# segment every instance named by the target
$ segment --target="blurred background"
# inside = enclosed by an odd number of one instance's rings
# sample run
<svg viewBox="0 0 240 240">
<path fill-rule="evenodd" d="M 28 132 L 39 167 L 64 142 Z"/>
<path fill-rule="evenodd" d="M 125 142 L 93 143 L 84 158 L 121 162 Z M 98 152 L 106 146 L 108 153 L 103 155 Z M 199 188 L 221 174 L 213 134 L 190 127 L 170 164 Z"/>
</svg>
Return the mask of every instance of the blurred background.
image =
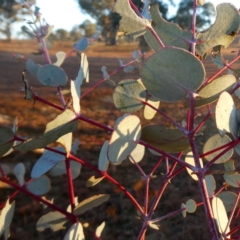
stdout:
<svg viewBox="0 0 240 240">
<path fill-rule="evenodd" d="M 108 45 L 115 45 L 119 41 L 125 41 L 130 40 L 122 34 L 117 32 L 120 18 L 118 14 L 112 12 L 111 9 L 115 1 L 113 0 L 100 0 L 102 1 L 90 0 L 31 0 L 27 1 L 32 3 L 40 8 L 41 18 L 45 20 L 49 25 L 54 25 L 54 29 L 49 39 L 53 41 L 76 41 L 83 36 L 92 37 L 96 31 L 99 33 L 99 40 L 104 42 Z M 26 24 L 26 20 L 31 20 L 31 16 L 29 16 L 27 11 L 21 7 L 22 0 L 0 0 L 0 38 L 10 41 L 13 39 L 26 39 L 31 37 L 21 31 L 21 27 Z M 192 0 L 151 0 L 152 4 L 158 4 L 162 16 L 169 21 L 177 23 L 184 29 L 188 29 L 192 13 Z M 218 0 L 207 1 L 204 5 L 198 8 L 197 23 L 198 30 L 202 30 L 207 29 L 214 20 L 216 5 L 226 1 Z M 132 0 L 140 10 L 143 4 L 141 0 Z M 240 2 L 237 0 L 230 0 L 238 8 L 240 8 Z"/>
</svg>

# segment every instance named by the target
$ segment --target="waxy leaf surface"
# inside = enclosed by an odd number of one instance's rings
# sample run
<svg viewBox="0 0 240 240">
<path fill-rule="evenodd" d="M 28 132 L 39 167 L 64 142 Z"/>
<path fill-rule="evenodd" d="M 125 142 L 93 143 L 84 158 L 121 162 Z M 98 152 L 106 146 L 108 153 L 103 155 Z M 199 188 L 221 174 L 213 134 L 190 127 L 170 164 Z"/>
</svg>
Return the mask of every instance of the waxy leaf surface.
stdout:
<svg viewBox="0 0 240 240">
<path fill-rule="evenodd" d="M 83 227 L 81 223 L 80 222 L 76 222 L 78 223 L 73 224 L 68 231 L 64 237 L 64 239 L 62 240 L 85 240 L 84 232 L 83 231 Z"/>
<path fill-rule="evenodd" d="M 228 74 L 229 75 L 224 75 L 218 78 L 211 82 L 200 90 L 198 93 L 199 97 L 198 96 L 195 100 L 195 108 L 198 108 L 204 106 L 213 102 L 217 100 L 221 93 L 225 91 L 230 91 L 236 82 L 236 77 Z M 185 107 L 189 108 L 189 101 L 186 101 L 184 105 Z"/>
<path fill-rule="evenodd" d="M 145 101 L 146 95 L 145 90 L 141 84 L 137 81 L 132 79 L 127 79 L 119 82 L 116 87 L 113 94 L 113 100 L 115 105 L 120 111 L 125 112 L 131 113 L 136 111 L 142 108 L 143 105 L 139 100 Z"/>
<path fill-rule="evenodd" d="M 150 21 L 146 19 L 142 18 L 139 17 L 134 11 L 131 7 L 129 1 L 127 0 L 117 0 L 113 8 L 114 12 L 116 12 L 121 15 L 121 19 L 119 25 L 119 30 L 125 32 L 126 35 L 133 34 L 134 34 L 137 32 L 139 32 L 138 36 L 143 34 L 145 31 L 146 27 L 150 27 L 151 25 Z"/>
<path fill-rule="evenodd" d="M 51 188 L 50 183 L 51 185 L 50 180 L 47 176 L 43 175 L 39 177 L 28 183 L 26 187 L 28 190 L 36 195 L 43 195 L 47 193 L 50 189 Z"/>
<path fill-rule="evenodd" d="M 184 133 L 177 129 L 171 129 L 164 126 L 156 125 L 151 125 L 144 127 L 142 130 L 141 140 L 150 144 L 160 149 L 160 150 L 173 153 L 176 152 L 184 151 L 190 148 L 189 140 L 188 139 L 185 135 Z"/>
<path fill-rule="evenodd" d="M 214 24 L 207 31 L 201 32 L 197 34 L 197 39 L 201 43 L 196 45 L 196 53 L 202 56 L 211 48 L 220 45 L 224 46 L 226 48 L 230 45 L 235 38 L 237 33 L 239 29 L 240 18 L 239 17 L 239 13 L 235 6 L 229 3 L 222 3 L 217 6 L 217 16 Z"/>
<path fill-rule="evenodd" d="M 152 6 L 151 5 L 150 12 L 153 20 L 152 25 L 153 28 L 156 32 L 166 47 L 167 46 L 173 46 L 182 48 L 187 50 L 190 48 L 190 44 L 187 42 L 190 42 L 192 38 L 192 35 L 190 31 L 185 31 L 180 28 L 177 24 L 173 23 L 171 23 L 163 19 L 160 12 L 159 13 L 159 8 L 158 4 L 156 4 Z M 144 37 L 148 44 L 152 49 L 157 50 L 161 47 L 153 35 L 150 30 L 147 29 L 146 34 L 145 32 Z"/>
<path fill-rule="evenodd" d="M 30 139 L 14 147 L 15 150 L 18 150 L 24 152 L 33 150 L 39 148 L 43 148 L 49 144 L 54 142 L 62 136 L 70 132 L 72 132 L 76 130 L 78 123 L 79 122 L 75 121 L 69 122 L 75 118 L 75 114 L 70 110 L 67 109 L 59 115 L 52 121 L 47 124 L 46 129 L 44 133 L 41 137 L 34 139 Z"/>
<path fill-rule="evenodd" d="M 230 94 L 226 92 L 223 92 L 220 96 L 216 106 L 215 114 L 216 124 L 219 132 L 221 136 L 224 136 L 226 132 L 230 133 L 234 136 L 238 135 L 237 134 L 238 122 L 237 117 L 237 113 L 235 105 L 232 98 Z"/>
<path fill-rule="evenodd" d="M 108 155 L 109 161 L 116 164 L 121 162 L 127 158 L 135 148 L 137 144 L 134 141 L 139 139 L 141 134 L 141 130 L 140 119 L 136 116 L 126 114 L 123 116 L 119 118 L 122 119 L 118 122 L 117 126 L 114 127 L 115 129 L 112 134 L 111 138 L 109 142 Z"/>
<path fill-rule="evenodd" d="M 228 136 L 221 137 L 219 134 L 216 134 L 208 139 L 204 146 L 203 151 L 203 153 L 206 153 L 222 146 L 232 141 L 231 140 Z M 233 154 L 233 149 L 231 149 L 225 153 L 218 158 L 219 159 L 215 161 L 214 164 L 220 164 L 225 162 L 229 160 Z M 207 161 L 210 161 L 222 152 L 225 149 L 221 149 L 204 157 Z"/>
<path fill-rule="evenodd" d="M 44 66 L 39 68 L 37 72 L 37 77 L 38 79 L 43 85 L 48 86 L 57 87 L 66 85 L 68 78 L 67 80 L 67 76 L 64 70 L 61 68 L 52 64 L 48 64 Z"/>
<path fill-rule="evenodd" d="M 199 59 L 187 51 L 179 48 L 171 47 L 167 47 L 161 49 L 151 56 L 143 66 L 141 72 L 141 78 L 144 85 L 149 92 L 157 99 L 169 102 L 173 102 L 178 101 L 182 99 L 187 96 L 188 92 L 194 92 L 200 87 L 202 83 L 205 78 L 206 73 L 203 65 Z"/>
<path fill-rule="evenodd" d="M 106 194 L 100 194 L 88 198 L 78 204 L 75 208 L 73 213 L 75 214 L 73 215 L 80 215 L 84 213 L 84 212 L 93 208 L 97 207 L 106 201 L 110 198 L 110 195 Z"/>
<path fill-rule="evenodd" d="M 237 198 L 237 194 L 233 192 L 227 191 L 222 191 L 221 193 L 216 196 L 221 199 L 227 212 L 231 212 L 235 203 Z M 239 208 L 239 203 L 237 205 Z"/>
<path fill-rule="evenodd" d="M 61 213 L 56 211 L 52 211 L 44 215 L 38 220 L 37 225 L 37 230 L 41 232 L 48 228 L 52 228 L 50 229 L 55 232 L 56 231 L 60 229 L 64 229 L 66 227 L 63 227 L 64 224 L 67 220 L 64 214 Z"/>
<path fill-rule="evenodd" d="M 13 139 L 14 135 L 13 131 L 10 128 L 6 127 L 0 126 L 0 156 L 2 156 L 10 150 L 14 143 L 14 141 L 10 142 L 9 141 Z M 10 143 L 7 143 L 8 142 Z"/>
</svg>

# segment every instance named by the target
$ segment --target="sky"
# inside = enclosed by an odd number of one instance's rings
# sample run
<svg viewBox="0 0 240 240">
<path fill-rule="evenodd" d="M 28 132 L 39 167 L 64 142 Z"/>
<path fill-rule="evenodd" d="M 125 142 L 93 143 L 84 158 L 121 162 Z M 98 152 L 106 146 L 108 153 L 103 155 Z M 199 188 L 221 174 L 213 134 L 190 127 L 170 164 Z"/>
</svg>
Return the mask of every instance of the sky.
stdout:
<svg viewBox="0 0 240 240">
<path fill-rule="evenodd" d="M 54 25 L 54 30 L 61 28 L 68 30 L 71 30 L 74 25 L 80 25 L 84 20 L 88 19 L 94 22 L 94 19 L 89 16 L 89 15 L 84 13 L 81 10 L 77 0 L 36 0 L 36 5 L 41 8 L 40 9 L 41 14 L 42 12 L 42 17 L 46 20 L 49 25 Z M 230 2 L 235 5 L 239 10 L 240 8 L 240 0 L 210 0 L 205 2 L 211 2 L 216 6 L 221 3 L 224 2 Z M 15 37 L 17 33 L 20 29 L 23 24 L 23 23 L 19 24 L 16 24 L 14 27 Z M 174 14 L 174 10 L 172 7 L 170 11 L 173 15 Z M 177 3 L 178 1 L 179 0 L 174 1 Z M 167 0 L 164 1 L 167 2 Z"/>
</svg>

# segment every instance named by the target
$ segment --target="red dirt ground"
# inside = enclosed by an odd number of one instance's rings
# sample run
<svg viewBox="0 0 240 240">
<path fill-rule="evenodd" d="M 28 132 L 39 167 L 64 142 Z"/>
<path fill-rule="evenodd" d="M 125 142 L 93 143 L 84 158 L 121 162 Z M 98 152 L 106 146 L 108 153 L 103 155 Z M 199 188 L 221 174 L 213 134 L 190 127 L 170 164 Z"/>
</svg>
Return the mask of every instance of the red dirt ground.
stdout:
<svg viewBox="0 0 240 240">
<path fill-rule="evenodd" d="M 23 53 L 26 59 L 30 58 L 39 63 L 44 64 L 43 57 L 30 54 L 37 51 L 34 42 L 13 41 L 11 44 L 1 41 L 0 46 L 0 124 L 11 126 L 15 116 L 19 117 L 19 135 L 32 137 L 38 136 L 44 131 L 46 123 L 52 120 L 58 112 L 50 107 L 37 102 L 33 105 L 31 101 L 24 100 L 23 93 L 18 90 L 21 85 L 21 72 L 25 67 L 24 61 L 18 62 L 11 58 L 11 53 Z M 136 212 L 131 203 L 119 190 L 104 180 L 98 185 L 90 189 L 85 187 L 86 180 L 95 173 L 83 167 L 80 176 L 74 180 L 75 191 L 80 201 L 92 195 L 99 193 L 106 193 L 111 194 L 110 200 L 99 207 L 85 213 L 79 218 L 83 222 L 87 222 L 91 225 L 85 229 L 86 239 L 93 239 L 89 232 L 94 230 L 102 221 L 106 221 L 106 226 L 101 239 L 113 239 L 118 240 L 135 239 L 141 227 L 141 223 L 136 217 Z M 54 233 L 49 230 L 39 233 L 35 228 L 37 220 L 50 209 L 42 211 L 42 205 L 19 192 L 16 198 L 16 208 L 11 230 L 11 240 L 20 239 L 36 240 L 53 239 L 62 239 L 66 230 Z M 162 239 L 173 240 L 190 239 L 199 240 L 210 239 L 202 207 L 199 207 L 196 213 L 190 214 L 185 219 L 179 214 L 160 223 L 160 231 L 149 229 L 146 236 L 148 240 Z M 118 57 L 125 63 L 132 59 L 131 51 L 138 49 L 136 42 L 113 47 L 100 44 L 90 46 L 87 53 L 90 69 L 90 83 L 82 85 L 82 93 L 102 78 L 101 66 L 106 66 L 109 73 L 119 67 Z M 113 87 L 104 83 L 86 96 L 81 102 L 82 114 L 103 124 L 112 126 L 118 116 L 123 115 L 112 105 L 112 97 Z M 162 216 L 167 213 L 174 211 L 180 208 L 181 203 L 193 198 L 196 202 L 201 202 L 197 183 L 191 180 L 185 171 L 169 184 L 157 209 L 154 216 Z M 82 159 L 96 166 L 100 149 L 103 142 L 109 138 L 109 134 L 84 122 L 80 122 L 74 137 L 79 139 L 81 143 L 77 155 Z M 144 192 L 143 184 L 138 171 L 129 161 L 124 161 L 120 166 L 110 166 L 109 174 L 114 177 L 134 195 L 142 205 Z M 55 203 L 64 208 L 68 207 L 68 190 L 66 176 L 52 178 L 52 189 L 47 195 L 48 199 L 54 198 Z M 30 170 L 36 161 L 40 157 L 39 153 L 32 152 L 27 154 L 14 153 L 2 159 L 1 162 L 14 165 L 18 162 L 23 162 L 28 169 L 27 178 Z M 27 74 L 30 84 L 39 95 L 60 105 L 55 89 L 51 89 L 41 86 L 34 77 Z M 160 109 L 176 120 L 181 121 L 183 117 L 181 110 L 182 102 L 176 104 L 161 103 Z M 74 57 L 69 57 L 62 66 L 70 78 L 74 78 L 78 70 L 78 60 Z M 158 177 L 152 180 L 150 190 L 150 203 L 156 195 L 162 180 L 161 173 L 164 172 L 165 166 L 161 166 L 156 173 Z M 140 164 L 147 174 L 154 165 L 158 158 L 148 153 Z M 71 43 L 55 43 L 50 51 L 52 60 L 54 60 L 54 54 L 58 51 L 71 51 Z M 138 71 L 128 74 L 122 71 L 110 78 L 116 82 L 123 79 L 130 78 L 138 79 L 139 75 Z M 200 149 L 209 135 L 209 130 L 215 132 L 214 122 L 210 120 L 208 129 L 206 129 L 203 136 L 199 136 L 198 140 Z M 155 122 L 168 125 L 161 117 L 156 117 L 154 121 L 149 122 L 143 119 L 143 110 L 136 113 L 142 120 L 142 126 Z M 205 62 L 208 77 L 213 75 L 217 70 L 209 58 Z M 12 193 L 14 189 L 2 188 L 0 192 L 0 201 L 4 200 Z M 227 49 L 227 58 L 231 59 L 235 56 Z M 236 49 L 236 44 L 233 49 Z"/>
</svg>

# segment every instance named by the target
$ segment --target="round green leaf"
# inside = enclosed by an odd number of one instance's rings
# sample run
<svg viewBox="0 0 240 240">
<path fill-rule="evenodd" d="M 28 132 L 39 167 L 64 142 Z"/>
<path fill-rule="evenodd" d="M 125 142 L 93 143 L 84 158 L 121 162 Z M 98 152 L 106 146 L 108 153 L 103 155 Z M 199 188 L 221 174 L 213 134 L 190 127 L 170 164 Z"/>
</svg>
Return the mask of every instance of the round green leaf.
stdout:
<svg viewBox="0 0 240 240">
<path fill-rule="evenodd" d="M 227 212 L 231 212 L 235 203 L 237 198 L 237 194 L 234 193 L 229 191 L 224 191 L 222 192 L 216 196 L 221 199 Z M 238 205 L 239 207 L 239 204 Z"/>
<path fill-rule="evenodd" d="M 186 210 L 188 213 L 192 213 L 195 212 L 197 207 L 195 201 L 191 199 L 190 199 L 186 202 L 185 207 L 186 205 Z"/>
<path fill-rule="evenodd" d="M 126 159 L 128 155 L 130 155 L 132 151 L 133 151 L 137 144 L 134 141 L 138 140 L 141 134 L 141 129 L 140 120 L 137 116 L 129 115 L 125 115 L 125 117 L 121 119 L 117 126 L 116 126 L 114 131 L 109 142 L 108 154 L 109 162 L 117 164 Z"/>
<path fill-rule="evenodd" d="M 183 49 L 172 47 L 166 47 L 161 49 L 151 56 L 144 65 L 142 69 L 141 74 L 142 81 L 146 88 L 152 95 L 158 99 L 169 102 L 173 102 L 178 101 L 186 97 L 188 92 L 195 92 L 201 85 L 205 78 L 205 70 L 203 65 L 199 59 L 192 54 L 187 51 Z"/>
<path fill-rule="evenodd" d="M 226 132 L 230 133 L 234 136 L 238 135 L 237 134 L 238 122 L 237 117 L 237 113 L 235 105 L 232 98 L 230 94 L 226 92 L 223 92 L 220 96 L 216 106 L 215 116 L 216 122 L 217 127 L 221 136 L 224 136 Z"/>
<path fill-rule="evenodd" d="M 190 146 L 188 138 L 178 129 L 171 129 L 164 126 L 156 125 L 151 125 L 144 127 L 142 130 L 141 140 L 142 140 L 164 151 L 169 152 L 177 152 L 184 151 L 190 148 Z"/>
<path fill-rule="evenodd" d="M 23 163 L 19 163 L 14 167 L 13 172 L 16 177 L 18 181 L 20 186 L 23 186 L 24 182 L 25 182 L 24 177 L 26 171 L 25 166 Z"/>
<path fill-rule="evenodd" d="M 205 178 L 205 180 L 208 192 L 208 194 L 210 198 L 214 196 L 214 192 L 216 188 L 216 183 L 214 177 L 212 175 L 209 175 L 205 176 L 204 180 Z"/>
<path fill-rule="evenodd" d="M 204 146 L 203 151 L 203 153 L 207 153 L 208 152 L 224 145 L 232 141 L 231 140 L 228 136 L 221 137 L 219 134 L 217 134 L 208 139 Z M 220 164 L 225 162 L 230 159 L 233 154 L 233 148 L 226 152 L 226 153 L 219 157 L 217 161 L 215 161 L 215 164 Z M 204 157 L 207 161 L 210 161 L 224 150 L 225 149 L 221 149 L 221 150 L 215 152 Z"/>
<path fill-rule="evenodd" d="M 62 86 L 66 85 L 67 81 L 67 76 L 64 70 L 61 68 L 52 64 L 49 64 L 42 67 L 41 66 L 37 72 L 37 77 L 38 79 L 43 85 L 55 87 Z"/>
<path fill-rule="evenodd" d="M 50 189 L 51 185 L 50 187 L 50 180 L 47 176 L 43 175 L 41 176 L 40 177 L 35 179 L 27 184 L 27 186 L 26 186 L 28 190 L 36 195 L 43 195 L 47 193 Z"/>
<path fill-rule="evenodd" d="M 212 206 L 214 218 L 216 219 L 217 224 L 219 232 L 222 233 L 225 231 L 228 221 L 228 217 L 223 203 L 221 199 L 217 197 L 214 197 L 212 201 Z M 227 232 L 231 231 L 230 230 L 229 226 L 226 231 Z"/>
<path fill-rule="evenodd" d="M 26 63 L 26 67 L 29 72 L 33 75 L 36 76 L 38 71 L 41 66 L 35 63 L 33 60 L 29 59 L 28 59 Z"/>
<path fill-rule="evenodd" d="M 223 175 L 224 179 L 230 186 L 234 187 L 239 188 L 240 184 L 240 174 L 236 173 L 234 174 L 228 175 L 230 174 L 225 174 Z"/>
<path fill-rule="evenodd" d="M 231 159 L 229 160 L 228 161 L 224 163 L 224 166 L 225 170 L 230 172 L 235 171 L 235 165 L 233 164 L 235 164 L 234 160 Z"/>
<path fill-rule="evenodd" d="M 103 145 L 101 149 L 101 150 L 98 163 L 98 169 L 101 171 L 105 171 L 103 172 L 107 171 L 109 163 L 107 155 L 108 145 L 108 141 L 106 140 Z"/>
<path fill-rule="evenodd" d="M 206 105 L 212 103 L 217 100 L 221 93 L 225 91 L 230 91 L 236 82 L 236 77 L 228 74 L 229 75 L 224 75 L 216 79 L 201 89 L 198 93 L 199 96 L 195 99 L 195 108 L 198 108 Z M 187 101 L 184 103 L 184 107 L 189 108 L 189 101 Z"/>
<path fill-rule="evenodd" d="M 142 104 L 139 100 L 141 100 L 145 101 L 146 95 L 145 90 L 141 84 L 137 81 L 132 79 L 127 79 L 119 82 L 116 87 L 113 94 L 113 100 L 115 105 L 120 111 L 125 112 L 131 113 L 136 111 L 140 109 L 143 105 Z"/>
</svg>

